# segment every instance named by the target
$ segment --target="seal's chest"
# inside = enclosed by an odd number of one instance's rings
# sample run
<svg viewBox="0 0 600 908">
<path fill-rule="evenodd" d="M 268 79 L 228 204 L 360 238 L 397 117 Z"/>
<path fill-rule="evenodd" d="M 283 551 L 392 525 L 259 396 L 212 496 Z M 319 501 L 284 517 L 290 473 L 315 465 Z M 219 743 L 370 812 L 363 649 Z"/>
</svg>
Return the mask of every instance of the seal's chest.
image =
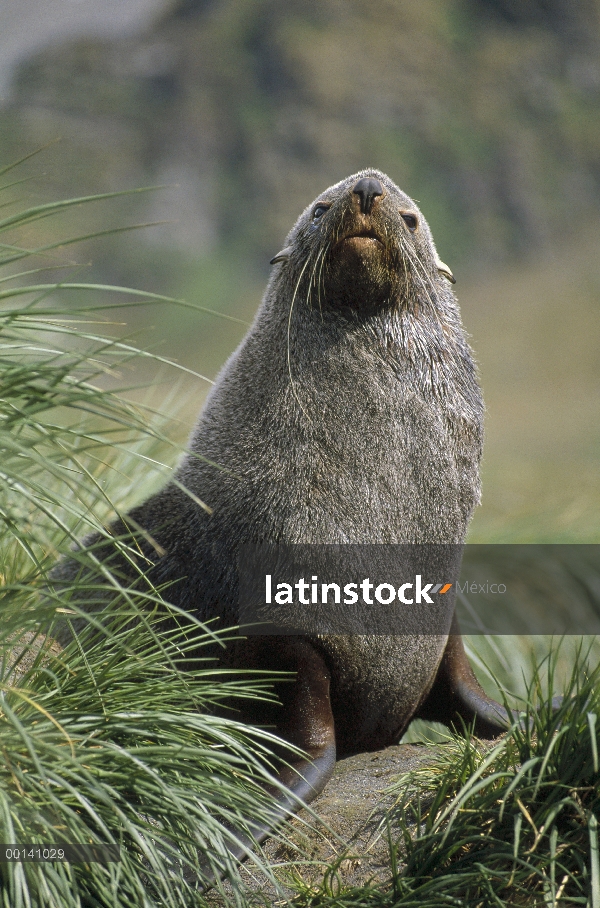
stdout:
<svg viewBox="0 0 600 908">
<path fill-rule="evenodd" d="M 316 541 L 378 542 L 425 541 L 441 539 L 452 541 L 461 537 L 466 525 L 465 514 L 472 510 L 478 486 L 478 452 L 474 443 L 468 457 L 459 449 L 442 405 L 430 405 L 412 392 L 396 399 L 354 399 L 352 411 L 344 412 L 343 394 L 337 420 L 332 420 L 324 408 L 314 417 L 311 443 L 297 447 L 298 456 L 291 465 L 285 492 L 288 502 L 291 489 L 295 490 L 297 506 L 291 519 L 297 529 L 298 541 L 310 541 L 300 531 L 298 520 L 304 519 L 303 531 Z"/>
</svg>

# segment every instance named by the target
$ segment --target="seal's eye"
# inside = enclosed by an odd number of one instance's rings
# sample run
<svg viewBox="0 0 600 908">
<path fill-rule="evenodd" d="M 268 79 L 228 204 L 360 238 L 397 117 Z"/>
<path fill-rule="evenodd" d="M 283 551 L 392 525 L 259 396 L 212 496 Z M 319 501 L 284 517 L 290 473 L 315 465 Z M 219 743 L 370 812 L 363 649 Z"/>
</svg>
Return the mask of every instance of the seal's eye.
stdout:
<svg viewBox="0 0 600 908">
<path fill-rule="evenodd" d="M 412 232 L 416 231 L 418 224 L 417 218 L 413 215 L 408 213 L 401 213 L 401 216 L 409 229 Z"/>
<path fill-rule="evenodd" d="M 321 218 L 326 212 L 330 206 L 321 204 L 316 206 L 313 212 L 313 220 L 317 220 Z"/>
</svg>

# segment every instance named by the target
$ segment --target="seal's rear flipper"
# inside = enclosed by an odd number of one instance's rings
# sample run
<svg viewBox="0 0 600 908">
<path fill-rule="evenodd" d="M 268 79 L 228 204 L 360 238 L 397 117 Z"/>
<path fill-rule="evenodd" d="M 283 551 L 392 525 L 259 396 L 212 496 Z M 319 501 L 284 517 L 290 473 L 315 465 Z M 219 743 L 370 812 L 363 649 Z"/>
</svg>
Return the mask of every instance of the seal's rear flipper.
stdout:
<svg viewBox="0 0 600 908">
<path fill-rule="evenodd" d="M 474 727 L 474 731 L 477 736 L 484 739 L 492 739 L 505 732 L 516 718 L 517 714 L 508 713 L 506 709 L 484 693 L 474 674 L 466 655 L 456 616 L 454 615 L 446 647 L 432 687 L 426 698 L 413 717 L 429 721 L 438 721 L 452 727 L 458 732 L 462 732 L 464 727 Z"/>
</svg>

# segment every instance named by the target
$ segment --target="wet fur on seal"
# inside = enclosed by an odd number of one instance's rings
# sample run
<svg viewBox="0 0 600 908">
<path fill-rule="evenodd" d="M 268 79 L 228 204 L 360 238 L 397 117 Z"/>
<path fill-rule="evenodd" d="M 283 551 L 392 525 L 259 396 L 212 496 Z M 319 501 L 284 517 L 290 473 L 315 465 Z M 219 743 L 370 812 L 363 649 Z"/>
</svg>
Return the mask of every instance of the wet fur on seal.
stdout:
<svg viewBox="0 0 600 908">
<path fill-rule="evenodd" d="M 224 627 L 237 621 L 236 553 L 240 543 L 462 543 L 480 492 L 483 404 L 476 372 L 450 282 L 453 276 L 439 258 L 428 226 L 417 206 L 382 172 L 366 169 L 328 188 L 302 213 L 275 259 L 268 288 L 250 331 L 223 369 L 207 401 L 173 482 L 129 515 L 158 545 L 140 540 L 146 556 L 155 564 L 150 574 L 154 584 L 172 583 L 167 598 L 204 620 L 219 617 Z M 483 694 L 466 660 L 448 597 L 450 636 L 255 637 L 231 647 L 226 658 L 235 666 L 297 671 L 297 681 L 277 690 L 284 706 L 250 715 L 249 721 L 268 722 L 311 757 L 280 773 L 282 780 L 307 801 L 318 794 L 330 776 L 337 757 L 394 744 L 416 714 L 459 725 L 461 718 L 486 737 L 498 734 L 506 724 L 506 712 Z M 181 484 L 212 508 L 210 515 L 180 488 Z M 67 563 L 58 572 L 65 579 L 74 568 Z M 293 806 L 280 796 L 282 814 Z"/>
</svg>

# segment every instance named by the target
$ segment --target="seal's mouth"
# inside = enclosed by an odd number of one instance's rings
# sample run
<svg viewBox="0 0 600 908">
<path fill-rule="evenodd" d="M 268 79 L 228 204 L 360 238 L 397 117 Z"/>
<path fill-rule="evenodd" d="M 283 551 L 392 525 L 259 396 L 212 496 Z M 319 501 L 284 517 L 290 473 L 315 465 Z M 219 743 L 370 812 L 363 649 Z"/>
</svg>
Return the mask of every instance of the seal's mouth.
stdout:
<svg viewBox="0 0 600 908">
<path fill-rule="evenodd" d="M 343 246 L 349 246 L 358 249 L 363 249 L 379 247 L 384 248 L 384 244 L 380 236 L 374 230 L 366 229 L 350 233 L 342 237 L 336 244 L 337 247 Z"/>
</svg>

